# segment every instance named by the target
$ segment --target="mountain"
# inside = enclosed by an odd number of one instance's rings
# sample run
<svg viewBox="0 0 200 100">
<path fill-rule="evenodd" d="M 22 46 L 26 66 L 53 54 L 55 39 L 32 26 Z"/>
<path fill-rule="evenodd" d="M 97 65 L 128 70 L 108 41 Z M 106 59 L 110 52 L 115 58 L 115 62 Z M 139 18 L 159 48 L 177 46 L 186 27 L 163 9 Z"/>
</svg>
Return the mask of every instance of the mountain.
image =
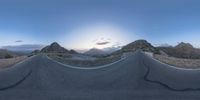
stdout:
<svg viewBox="0 0 200 100">
<path fill-rule="evenodd" d="M 1 48 L 8 50 L 18 52 L 26 53 L 27 55 L 28 51 L 30 53 L 35 50 L 40 50 L 44 47 L 46 46 L 39 44 L 24 44 L 22 45 L 18 45 L 4 46 Z"/>
<path fill-rule="evenodd" d="M 131 51 L 135 51 L 139 49 L 144 50 L 142 51 L 146 51 L 155 52 L 156 50 L 157 49 L 150 44 L 150 43 L 145 40 L 136 40 L 136 41 L 131 43 L 127 45 L 122 48 L 122 51 L 126 52 L 129 51 L 127 52 Z"/>
<path fill-rule="evenodd" d="M 0 59 L 11 58 L 18 56 L 15 52 L 9 51 L 5 49 L 0 49 Z"/>
<path fill-rule="evenodd" d="M 190 43 L 186 43 L 182 42 L 176 46 L 175 45 L 175 49 L 178 49 L 176 50 L 180 49 L 188 51 L 189 50 L 195 49 Z"/>
<path fill-rule="evenodd" d="M 133 52 L 139 49 L 143 50 L 144 51 L 152 52 L 158 54 L 160 54 L 160 51 L 156 48 L 150 44 L 150 43 L 145 40 L 137 40 L 123 47 L 122 48 L 122 49 L 115 52 L 112 54 L 120 54 L 126 52 Z"/>
<path fill-rule="evenodd" d="M 194 59 L 200 59 L 200 49 L 196 48 L 194 48 L 191 44 L 182 42 L 177 45 L 178 46 L 172 47 L 159 47 L 157 48 L 163 51 L 169 55 L 170 56 L 181 58 Z"/>
<path fill-rule="evenodd" d="M 31 52 L 31 54 L 35 55 L 41 52 L 39 51 L 41 50 L 33 50 L 35 51 Z"/>
<path fill-rule="evenodd" d="M 108 54 L 110 54 L 121 49 L 121 47 L 108 47 L 101 50 Z"/>
<path fill-rule="evenodd" d="M 84 54 L 94 56 L 103 56 L 109 54 L 104 51 L 100 49 L 94 48 L 93 48 L 89 50 L 84 53 Z"/>
<path fill-rule="evenodd" d="M 78 52 L 74 50 L 70 50 L 69 53 L 72 54 L 78 54 Z"/>
<path fill-rule="evenodd" d="M 40 51 L 43 53 L 69 53 L 69 51 L 63 47 L 62 47 L 56 42 L 55 42 L 50 45 L 45 47 Z"/>
</svg>

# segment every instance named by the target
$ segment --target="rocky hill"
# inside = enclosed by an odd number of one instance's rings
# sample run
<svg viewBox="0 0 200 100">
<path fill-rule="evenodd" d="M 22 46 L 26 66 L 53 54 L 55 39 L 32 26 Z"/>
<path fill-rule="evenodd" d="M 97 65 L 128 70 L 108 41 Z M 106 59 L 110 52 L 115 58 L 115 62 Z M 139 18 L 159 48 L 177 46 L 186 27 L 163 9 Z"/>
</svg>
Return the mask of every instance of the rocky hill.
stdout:
<svg viewBox="0 0 200 100">
<path fill-rule="evenodd" d="M 107 53 L 100 49 L 94 48 L 93 48 L 89 50 L 84 53 L 84 54 L 92 56 L 102 56 L 107 55 Z"/>
<path fill-rule="evenodd" d="M 191 44 L 182 42 L 181 43 L 174 47 L 159 47 L 157 48 L 163 51 L 169 55 L 170 56 L 181 58 L 194 59 L 200 59 L 200 49 L 196 48 L 194 48 Z"/>
<path fill-rule="evenodd" d="M 63 47 L 62 47 L 56 42 L 55 42 L 50 45 L 45 47 L 40 51 L 43 53 L 69 53 L 69 51 Z"/>
<path fill-rule="evenodd" d="M 40 50 L 35 50 L 31 52 L 32 55 L 36 55 L 36 54 L 40 53 Z"/>
<path fill-rule="evenodd" d="M 144 50 L 142 51 L 152 52 L 158 54 L 161 52 L 156 48 L 150 44 L 150 43 L 145 40 L 137 40 L 133 42 L 121 48 L 123 49 L 119 50 L 113 54 L 117 54 L 127 52 L 133 52 L 139 49 Z"/>
<path fill-rule="evenodd" d="M 78 52 L 74 50 L 70 50 L 69 53 L 72 54 L 78 54 Z"/>
</svg>

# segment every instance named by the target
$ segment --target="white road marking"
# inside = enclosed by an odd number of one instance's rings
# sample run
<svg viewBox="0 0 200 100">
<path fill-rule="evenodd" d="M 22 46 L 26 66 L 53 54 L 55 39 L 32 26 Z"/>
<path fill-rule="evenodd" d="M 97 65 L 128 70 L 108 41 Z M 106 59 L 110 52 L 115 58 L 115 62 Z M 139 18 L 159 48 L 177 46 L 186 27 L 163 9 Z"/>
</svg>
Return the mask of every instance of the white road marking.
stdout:
<svg viewBox="0 0 200 100">
<path fill-rule="evenodd" d="M 170 65 L 162 62 L 152 57 L 147 56 L 157 62 L 172 68 L 180 70 L 194 70 L 192 71 L 196 70 L 200 70 L 200 68 L 196 69 L 194 69 L 182 68 Z M 145 53 L 145 55 L 146 55 L 146 54 Z"/>
<path fill-rule="evenodd" d="M 115 62 L 101 66 L 91 67 L 81 67 L 73 66 L 65 64 L 62 63 L 55 60 L 54 60 L 46 55 L 46 57 L 50 60 L 63 66 L 75 69 L 79 69 L 88 70 L 100 69 L 111 66 L 112 65 L 122 61 L 126 58 L 124 57 L 123 57 L 119 60 Z"/>
</svg>

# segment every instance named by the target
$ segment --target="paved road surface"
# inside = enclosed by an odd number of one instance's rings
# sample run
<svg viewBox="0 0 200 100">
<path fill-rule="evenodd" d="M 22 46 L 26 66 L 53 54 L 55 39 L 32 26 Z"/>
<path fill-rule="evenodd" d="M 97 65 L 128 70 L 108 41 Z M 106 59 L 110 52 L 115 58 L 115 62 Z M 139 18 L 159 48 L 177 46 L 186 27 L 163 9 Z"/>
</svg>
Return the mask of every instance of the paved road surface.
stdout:
<svg viewBox="0 0 200 100">
<path fill-rule="evenodd" d="M 0 71 L 0 100 L 200 100 L 200 70 L 187 70 L 177 69 L 160 63 L 145 55 L 141 51 L 137 51 L 131 56 L 119 62 L 109 66 L 98 69 L 76 69 L 64 66 L 53 61 L 49 59 L 44 55 L 39 55 L 32 58 L 9 69 L 4 70 Z"/>
</svg>

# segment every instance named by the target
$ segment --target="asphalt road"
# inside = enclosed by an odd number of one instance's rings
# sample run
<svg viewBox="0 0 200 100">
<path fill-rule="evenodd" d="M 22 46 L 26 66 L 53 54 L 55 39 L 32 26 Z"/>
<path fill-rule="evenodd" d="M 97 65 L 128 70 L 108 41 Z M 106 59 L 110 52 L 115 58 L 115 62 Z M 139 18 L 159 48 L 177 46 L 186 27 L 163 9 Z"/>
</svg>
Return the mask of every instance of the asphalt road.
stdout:
<svg viewBox="0 0 200 100">
<path fill-rule="evenodd" d="M 22 63 L 18 64 L 11 68 L 0 71 L 0 100 L 200 100 L 200 70 L 189 70 L 179 69 L 160 63 L 149 57 L 140 51 L 137 51 L 132 55 L 118 62 L 108 66 L 90 69 L 83 69 L 68 67 L 55 62 L 49 59 L 44 55 L 39 55 L 31 58 Z"/>
</svg>

